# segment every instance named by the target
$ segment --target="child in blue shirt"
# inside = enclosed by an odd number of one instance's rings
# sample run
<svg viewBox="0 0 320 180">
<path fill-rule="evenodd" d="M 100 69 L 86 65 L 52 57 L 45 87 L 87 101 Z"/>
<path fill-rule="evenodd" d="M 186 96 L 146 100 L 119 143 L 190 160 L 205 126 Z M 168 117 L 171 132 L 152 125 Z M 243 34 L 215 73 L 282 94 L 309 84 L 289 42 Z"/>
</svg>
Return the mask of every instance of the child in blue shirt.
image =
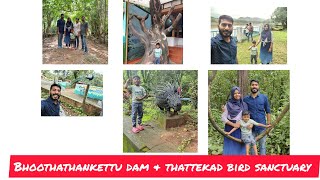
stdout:
<svg viewBox="0 0 320 180">
<path fill-rule="evenodd" d="M 155 63 L 156 64 L 160 64 L 160 60 L 162 59 L 162 49 L 160 47 L 160 43 L 157 43 L 156 45 L 156 49 L 154 49 Z"/>
</svg>

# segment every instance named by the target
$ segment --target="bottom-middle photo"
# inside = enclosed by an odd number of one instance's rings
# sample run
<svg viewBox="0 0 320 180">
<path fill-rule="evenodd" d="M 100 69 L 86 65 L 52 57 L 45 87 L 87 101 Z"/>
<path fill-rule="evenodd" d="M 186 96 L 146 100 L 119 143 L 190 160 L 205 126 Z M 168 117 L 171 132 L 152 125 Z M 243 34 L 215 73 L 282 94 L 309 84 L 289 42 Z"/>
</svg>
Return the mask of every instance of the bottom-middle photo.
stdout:
<svg viewBox="0 0 320 180">
<path fill-rule="evenodd" d="M 198 88 L 198 76 L 196 70 L 123 70 L 123 152 L 197 152 L 198 148 L 198 115 L 197 110 Z"/>
</svg>

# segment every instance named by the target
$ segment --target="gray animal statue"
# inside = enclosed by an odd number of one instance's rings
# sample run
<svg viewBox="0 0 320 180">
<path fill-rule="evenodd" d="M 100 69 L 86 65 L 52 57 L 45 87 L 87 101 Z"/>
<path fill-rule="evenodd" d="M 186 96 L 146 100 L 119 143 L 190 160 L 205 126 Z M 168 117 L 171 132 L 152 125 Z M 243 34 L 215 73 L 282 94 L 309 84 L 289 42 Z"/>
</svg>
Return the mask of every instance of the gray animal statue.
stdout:
<svg viewBox="0 0 320 180">
<path fill-rule="evenodd" d="M 169 116 L 170 115 L 172 114 L 170 113 L 171 107 L 174 111 L 174 115 L 176 115 L 179 113 L 177 112 L 181 110 L 182 105 L 181 101 L 180 96 L 177 91 L 177 87 L 169 83 L 166 84 L 157 86 L 156 91 L 156 104 L 161 110 L 165 110 Z"/>
</svg>

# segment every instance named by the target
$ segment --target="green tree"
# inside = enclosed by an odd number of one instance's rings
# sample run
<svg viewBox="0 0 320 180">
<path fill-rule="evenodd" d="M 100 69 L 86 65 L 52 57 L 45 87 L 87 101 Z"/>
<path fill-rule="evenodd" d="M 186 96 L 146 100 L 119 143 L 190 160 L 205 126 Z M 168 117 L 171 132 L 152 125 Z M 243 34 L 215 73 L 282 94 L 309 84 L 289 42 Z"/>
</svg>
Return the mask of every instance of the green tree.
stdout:
<svg viewBox="0 0 320 180">
<path fill-rule="evenodd" d="M 286 28 L 287 30 L 287 7 L 279 7 L 273 12 L 272 16 L 272 20 L 276 23 L 281 23 L 285 30 Z"/>
</svg>

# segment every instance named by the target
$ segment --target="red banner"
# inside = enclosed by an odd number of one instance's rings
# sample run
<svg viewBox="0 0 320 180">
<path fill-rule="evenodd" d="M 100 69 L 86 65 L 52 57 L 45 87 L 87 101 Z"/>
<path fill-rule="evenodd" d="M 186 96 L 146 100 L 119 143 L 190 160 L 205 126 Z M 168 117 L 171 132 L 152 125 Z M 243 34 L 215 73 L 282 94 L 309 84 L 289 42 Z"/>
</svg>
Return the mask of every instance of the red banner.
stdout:
<svg viewBox="0 0 320 180">
<path fill-rule="evenodd" d="M 12 155 L 10 161 L 10 168 L 9 177 L 136 177 L 227 177 L 319 177 L 319 164 L 320 156 L 227 156 L 184 155 L 96 155 L 98 156 L 87 155 Z"/>
</svg>

